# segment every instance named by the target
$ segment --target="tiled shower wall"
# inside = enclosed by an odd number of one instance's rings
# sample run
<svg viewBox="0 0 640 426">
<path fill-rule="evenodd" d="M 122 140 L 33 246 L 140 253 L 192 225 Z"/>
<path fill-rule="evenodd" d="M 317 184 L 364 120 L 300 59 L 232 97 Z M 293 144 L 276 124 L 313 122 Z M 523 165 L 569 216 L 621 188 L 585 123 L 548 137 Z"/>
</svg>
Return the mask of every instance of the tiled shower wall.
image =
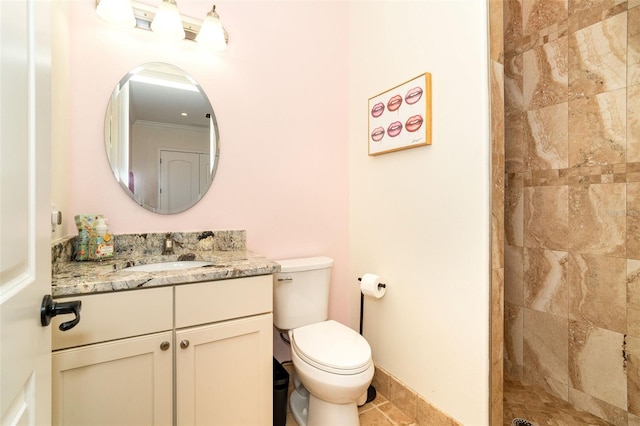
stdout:
<svg viewBox="0 0 640 426">
<path fill-rule="evenodd" d="M 617 425 L 640 424 L 640 0 L 508 0 L 504 2 L 505 93 L 505 375 L 542 388 Z"/>
</svg>

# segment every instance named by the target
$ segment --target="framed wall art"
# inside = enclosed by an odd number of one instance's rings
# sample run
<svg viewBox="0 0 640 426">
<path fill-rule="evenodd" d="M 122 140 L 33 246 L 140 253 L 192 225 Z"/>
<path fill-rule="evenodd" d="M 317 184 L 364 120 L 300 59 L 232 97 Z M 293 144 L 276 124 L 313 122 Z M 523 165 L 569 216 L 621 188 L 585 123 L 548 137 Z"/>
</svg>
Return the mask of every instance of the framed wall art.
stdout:
<svg viewBox="0 0 640 426">
<path fill-rule="evenodd" d="M 368 154 L 372 156 L 431 144 L 431 73 L 425 73 L 394 87 L 373 97 L 368 99 Z"/>
</svg>

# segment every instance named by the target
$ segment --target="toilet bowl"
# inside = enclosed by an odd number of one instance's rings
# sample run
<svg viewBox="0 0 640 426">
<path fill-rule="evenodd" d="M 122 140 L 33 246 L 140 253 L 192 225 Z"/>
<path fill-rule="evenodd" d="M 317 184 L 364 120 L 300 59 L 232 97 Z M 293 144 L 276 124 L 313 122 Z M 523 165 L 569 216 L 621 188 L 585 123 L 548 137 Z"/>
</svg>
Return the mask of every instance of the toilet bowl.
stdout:
<svg viewBox="0 0 640 426">
<path fill-rule="evenodd" d="M 364 338 L 351 329 L 335 321 L 330 320 L 288 331 L 295 374 L 303 387 L 297 386 L 296 391 L 292 396 L 291 407 L 294 417 L 299 424 L 311 426 L 322 425 L 359 425 L 358 402 L 366 398 L 367 389 L 372 380 L 374 372 L 374 365 L 372 361 L 370 347 Z M 307 397 L 304 390 L 308 391 Z"/>
<path fill-rule="evenodd" d="M 369 344 L 362 336 L 350 328 L 334 320 L 328 320 L 328 304 L 330 277 L 333 260 L 326 257 L 280 260 L 281 272 L 274 274 L 274 325 L 282 332 L 287 332 L 291 347 L 291 356 L 294 368 L 294 382 L 296 386 L 290 397 L 290 406 L 294 419 L 302 426 L 359 426 L 358 407 L 366 401 L 367 390 L 373 378 L 374 368 Z"/>
</svg>

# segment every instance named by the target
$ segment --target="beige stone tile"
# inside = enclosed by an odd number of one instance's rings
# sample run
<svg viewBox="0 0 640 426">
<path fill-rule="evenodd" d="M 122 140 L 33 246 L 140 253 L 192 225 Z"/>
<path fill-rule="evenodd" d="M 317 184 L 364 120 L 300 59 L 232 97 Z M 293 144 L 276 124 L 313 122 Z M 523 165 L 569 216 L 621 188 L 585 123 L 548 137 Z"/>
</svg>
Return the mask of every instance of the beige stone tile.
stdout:
<svg viewBox="0 0 640 426">
<path fill-rule="evenodd" d="M 606 255 L 621 257 L 625 257 L 626 233 L 626 184 L 597 184 L 595 185 L 580 185 L 570 186 L 569 195 L 569 230 L 571 251 L 580 253 Z"/>
<path fill-rule="evenodd" d="M 505 115 L 509 117 L 520 114 L 524 111 L 523 98 L 523 56 L 521 53 L 512 52 L 505 54 L 504 73 L 504 80 L 505 94 L 504 92 Z"/>
<path fill-rule="evenodd" d="M 630 9 L 627 14 L 628 15 L 627 30 L 627 38 L 628 42 L 627 49 L 627 85 L 634 85 L 640 83 L 640 8 L 635 8 L 631 9 L 631 4 L 629 4 Z"/>
<path fill-rule="evenodd" d="M 394 377 L 390 376 L 389 379 L 389 393 L 388 397 L 389 401 L 412 419 L 416 419 L 417 401 L 417 394 Z"/>
<path fill-rule="evenodd" d="M 536 110 L 527 111 L 526 116 L 524 130 L 525 160 L 525 170 L 543 170 L 568 168 L 568 103 L 564 102 Z"/>
<path fill-rule="evenodd" d="M 363 412 L 359 417 L 360 423 L 361 426 L 391 426 L 396 424 L 389 419 L 389 418 L 385 416 L 383 412 L 376 408 Z"/>
<path fill-rule="evenodd" d="M 575 99 L 625 87 L 627 67 L 626 63 L 627 51 L 627 14 L 623 13 L 584 28 L 569 35 L 568 49 L 569 75 L 569 99 Z"/>
<path fill-rule="evenodd" d="M 524 306 L 524 257 L 523 248 L 509 245 L 505 245 L 505 285 L 504 289 L 505 295 L 505 301 L 517 306 Z"/>
<path fill-rule="evenodd" d="M 516 115 L 510 116 L 505 124 L 505 173 L 518 173 L 524 171 L 524 154 L 525 150 L 524 139 L 524 112 Z"/>
<path fill-rule="evenodd" d="M 523 235 L 524 231 L 523 224 L 524 226 L 524 189 L 521 187 L 516 187 L 510 186 L 505 189 L 505 243 L 510 245 L 523 247 L 524 241 Z"/>
<path fill-rule="evenodd" d="M 627 298 L 626 293 L 627 261 L 623 258 L 572 253 L 569 257 L 570 318 L 577 321 L 586 322 L 598 327 L 604 328 L 626 334 L 627 318 Z"/>
<path fill-rule="evenodd" d="M 602 419 L 612 425 L 627 426 L 627 414 L 626 410 L 615 406 L 591 396 L 585 393 L 570 387 L 569 390 L 569 401 L 577 409 L 590 413 Z"/>
<path fill-rule="evenodd" d="M 627 183 L 627 208 L 626 215 L 627 251 L 626 256 L 629 258 L 640 259 L 640 182 Z"/>
<path fill-rule="evenodd" d="M 490 354 L 490 418 L 502 421 L 503 403 L 504 360 L 504 296 L 504 269 L 495 269 L 492 271 L 491 292 L 491 311 L 490 334 L 491 343 Z"/>
<path fill-rule="evenodd" d="M 387 418 L 391 420 L 392 424 L 397 425 L 411 425 L 415 423 L 415 415 L 413 418 L 408 415 L 400 409 L 393 403 L 389 403 L 378 406 L 377 409 L 384 414 Z"/>
<path fill-rule="evenodd" d="M 523 105 L 526 110 L 531 110 L 564 102 L 568 100 L 568 91 L 567 36 L 561 38 L 532 49 L 523 53 Z"/>
<path fill-rule="evenodd" d="M 522 10 L 524 34 L 530 34 L 544 29 L 562 20 L 567 19 L 568 15 L 568 0 L 522 0 Z"/>
<path fill-rule="evenodd" d="M 387 372 L 376 365 L 373 379 L 372 384 L 376 390 L 378 395 L 381 394 L 388 398 L 389 392 L 389 376 Z"/>
<path fill-rule="evenodd" d="M 625 351 L 627 363 L 626 362 L 627 376 L 627 390 L 628 404 L 627 408 L 629 412 L 636 415 L 640 415 L 640 337 L 626 336 L 626 344 Z"/>
<path fill-rule="evenodd" d="M 524 249 L 524 306 L 539 311 L 552 313 L 564 317 L 568 317 L 568 293 L 567 272 L 568 256 L 567 252 L 538 249 Z"/>
<path fill-rule="evenodd" d="M 525 367 L 525 380 L 533 371 L 537 375 L 549 378 L 561 383 L 568 383 L 568 343 L 567 339 L 568 331 L 568 320 L 558 316 L 525 308 L 524 312 L 523 333 L 523 359 Z"/>
<path fill-rule="evenodd" d="M 503 98 L 504 88 L 504 73 L 503 66 L 492 60 L 491 87 L 491 110 L 492 166 L 492 189 L 491 193 L 492 201 L 492 226 L 491 251 L 492 269 L 504 268 L 504 219 L 505 175 L 505 143 L 504 120 L 504 102 Z"/>
<path fill-rule="evenodd" d="M 568 246 L 568 188 L 564 186 L 553 186 L 551 187 L 530 187 L 524 188 L 524 246 L 532 248 L 543 248 L 555 250 L 566 250 Z"/>
<path fill-rule="evenodd" d="M 505 0 L 503 3 L 503 14 L 504 42 L 505 52 L 517 50 L 520 48 L 522 36 L 522 0 Z"/>
<path fill-rule="evenodd" d="M 523 330 L 524 312 L 523 308 L 506 303 L 505 305 L 504 344 L 504 375 L 509 378 L 521 380 L 523 376 Z"/>
<path fill-rule="evenodd" d="M 635 415 L 631 413 L 628 413 L 627 420 L 627 426 L 640 426 L 640 416 Z"/>
<path fill-rule="evenodd" d="M 626 162 L 640 162 L 640 83 L 632 86 L 627 86 L 627 143 Z M 640 12 L 640 8 L 636 9 Z"/>
<path fill-rule="evenodd" d="M 627 403 L 626 378 L 622 349 L 624 344 L 624 334 L 596 327 L 583 322 L 575 321 L 570 321 L 569 330 L 569 370 L 570 384 L 573 388 L 593 397 L 619 408 L 626 409 Z"/>
<path fill-rule="evenodd" d="M 591 0 L 586 2 L 582 0 L 569 0 L 569 8 L 568 33 L 571 34 L 585 27 L 600 21 L 602 18 L 601 14 L 603 9 L 598 5 L 604 2 L 612 2 L 612 0 Z"/>
<path fill-rule="evenodd" d="M 489 15 L 490 37 L 490 58 L 496 62 L 503 63 L 504 57 L 504 52 L 503 48 L 504 44 L 504 35 L 503 16 L 504 2 L 501 0 L 489 0 Z"/>
<path fill-rule="evenodd" d="M 640 0 L 628 0 L 628 9 L 631 9 L 640 6 Z"/>
<path fill-rule="evenodd" d="M 634 259 L 627 259 L 627 275 L 626 279 L 627 291 L 627 334 L 640 339 L 640 260 Z"/>
<path fill-rule="evenodd" d="M 525 366 L 523 378 L 524 382 L 535 387 L 542 389 L 550 395 L 557 397 L 563 400 L 568 400 L 568 384 L 559 380 L 546 376 L 540 371 L 535 368 L 531 368 L 531 366 Z"/>
<path fill-rule="evenodd" d="M 569 167 L 580 167 L 624 163 L 626 156 L 626 89 L 621 89 L 569 102 Z"/>
<path fill-rule="evenodd" d="M 418 402 L 416 424 L 422 426 L 454 426 L 461 425 L 457 421 L 441 411 L 427 401 L 419 397 Z"/>
<path fill-rule="evenodd" d="M 550 394 L 537 386 L 526 385 L 519 382 L 507 380 L 505 384 L 504 400 L 505 404 L 505 426 L 511 426 L 511 418 L 524 418 L 538 425 L 573 426 L 581 425 L 600 426 L 611 426 L 609 423 L 587 412 L 578 410 L 567 401 Z"/>
</svg>

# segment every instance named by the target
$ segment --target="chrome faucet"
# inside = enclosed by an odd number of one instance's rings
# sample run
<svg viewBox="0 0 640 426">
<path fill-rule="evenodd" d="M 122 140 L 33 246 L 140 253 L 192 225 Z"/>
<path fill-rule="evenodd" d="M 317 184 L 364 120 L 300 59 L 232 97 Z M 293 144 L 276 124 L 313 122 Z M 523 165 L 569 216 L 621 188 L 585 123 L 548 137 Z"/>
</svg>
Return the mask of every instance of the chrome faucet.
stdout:
<svg viewBox="0 0 640 426">
<path fill-rule="evenodd" d="M 164 255 L 173 254 L 174 252 L 174 244 L 175 242 L 172 238 L 170 233 L 167 233 L 165 238 L 163 242 L 163 247 L 162 254 Z"/>
</svg>

